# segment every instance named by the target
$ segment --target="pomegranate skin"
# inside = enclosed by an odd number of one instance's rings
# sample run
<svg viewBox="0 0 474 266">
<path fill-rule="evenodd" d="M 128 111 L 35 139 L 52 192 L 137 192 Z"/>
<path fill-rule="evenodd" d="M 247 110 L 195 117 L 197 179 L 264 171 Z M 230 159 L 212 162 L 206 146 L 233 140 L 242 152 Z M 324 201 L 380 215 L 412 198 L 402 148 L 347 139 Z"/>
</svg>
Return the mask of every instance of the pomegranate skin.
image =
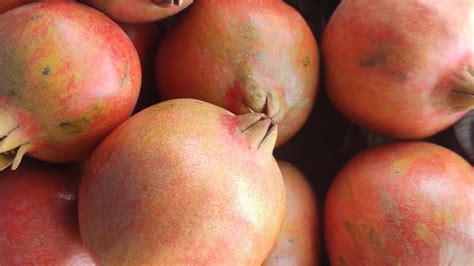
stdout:
<svg viewBox="0 0 474 266">
<path fill-rule="evenodd" d="M 142 84 L 139 97 L 135 108 L 134 113 L 142 110 L 158 102 L 158 98 L 156 94 L 154 74 L 154 59 L 158 43 L 161 36 L 161 33 L 156 25 L 152 23 L 142 24 L 133 24 L 119 23 L 120 27 L 126 32 L 137 50 L 140 60 L 142 71 Z"/>
<path fill-rule="evenodd" d="M 456 122 L 469 110 L 474 108 L 474 70 L 474 2 L 470 0 L 443 1 L 347 0 L 341 3 L 332 16 L 325 31 L 322 44 L 325 72 L 325 83 L 329 96 L 335 105 L 346 117 L 360 125 L 385 136 L 406 139 L 421 139 L 442 131 Z"/>
<path fill-rule="evenodd" d="M 328 192 L 325 209 L 325 236 L 328 255 L 332 265 L 474 265 L 474 232 L 474 174 L 470 165 L 462 158 L 449 150 L 433 144 L 420 142 L 401 142 L 382 145 L 363 152 L 351 160 L 338 174 Z"/>
<path fill-rule="evenodd" d="M 31 3 L 36 2 L 36 0 L 2 0 L 0 3 L 0 14 L 4 13 L 7 11 L 17 7 Z"/>
<path fill-rule="evenodd" d="M 302 172 L 294 166 L 287 162 L 279 161 L 278 162 L 284 181 L 287 194 L 287 208 L 284 222 L 278 239 L 270 254 L 262 265 L 266 266 L 289 265 L 311 266 L 315 265 L 319 265 L 320 235 L 319 228 L 318 209 L 315 195 L 311 186 Z"/>
<path fill-rule="evenodd" d="M 260 265 L 269 253 L 279 233 L 286 207 L 284 186 L 280 171 L 272 153 L 276 138 L 276 130 L 271 121 L 262 114 L 252 114 L 237 116 L 221 108 L 202 101 L 187 99 L 178 99 L 160 103 L 148 108 L 135 115 L 111 133 L 99 146 L 90 159 L 81 182 L 79 196 L 79 222 L 82 239 L 97 263 L 105 265 L 154 265 Z"/>
<path fill-rule="evenodd" d="M 183 98 L 195 98 L 215 104 L 237 114 L 244 114 L 252 111 L 264 113 L 273 119 L 279 126 L 277 146 L 286 142 L 301 128 L 308 117 L 316 99 L 319 76 L 319 60 L 317 44 L 309 27 L 299 13 L 282 1 L 248 1 L 202 0 L 193 4 L 189 9 L 165 35 L 159 47 L 156 59 L 156 76 L 159 95 L 162 99 Z"/>
<path fill-rule="evenodd" d="M 102 11 L 110 17 L 117 21 L 128 23 L 147 23 L 161 20 L 176 14 L 184 9 L 193 3 L 193 0 L 184 0 L 181 5 L 175 5 L 171 4 L 167 6 L 155 4 L 154 2 L 159 2 L 156 0 L 85 0 L 90 4 Z"/>
<path fill-rule="evenodd" d="M 25 5 L 36 2 L 40 1 L 38 0 L 1 0 L 0 3 L 0 14 L 4 13 L 9 10 Z M 69 2 L 74 1 L 76 0 L 41 0 L 44 2 Z"/>
<path fill-rule="evenodd" d="M 95 265 L 82 244 L 79 233 L 76 208 L 77 188 L 78 183 L 75 174 L 65 169 L 54 168 L 55 166 L 29 161 L 19 171 L 0 172 L 0 265 Z"/>
<path fill-rule="evenodd" d="M 72 162 L 85 158 L 108 133 L 129 117 L 135 105 L 139 92 L 141 80 L 140 62 L 137 53 L 130 40 L 118 25 L 101 13 L 84 5 L 72 2 L 62 3 L 42 2 L 19 7 L 0 16 L 0 77 L 0 136 L 5 137 L 0 146 L 0 162 L 6 158 L 5 152 L 18 148 L 35 158 L 52 162 Z M 7 164 L 0 163 L 0 169 Z M 23 145 L 28 147 L 22 150 Z"/>
</svg>

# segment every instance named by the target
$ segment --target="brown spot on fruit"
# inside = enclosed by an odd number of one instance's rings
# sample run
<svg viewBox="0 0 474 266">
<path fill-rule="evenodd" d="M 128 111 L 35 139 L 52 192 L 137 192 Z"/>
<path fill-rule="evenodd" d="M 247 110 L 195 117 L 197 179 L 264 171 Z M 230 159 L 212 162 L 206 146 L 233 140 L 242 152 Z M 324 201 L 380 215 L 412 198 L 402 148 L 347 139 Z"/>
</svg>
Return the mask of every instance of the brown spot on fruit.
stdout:
<svg viewBox="0 0 474 266">
<path fill-rule="evenodd" d="M 385 50 L 383 49 L 376 49 L 375 52 L 371 53 L 367 56 L 365 56 L 359 60 L 359 65 L 362 67 L 381 67 L 385 65 L 387 61 L 387 54 Z"/>
<path fill-rule="evenodd" d="M 89 121 L 87 119 L 83 118 L 80 119 L 60 122 L 59 127 L 64 131 L 71 134 L 76 134 L 80 133 L 89 125 Z"/>
<path fill-rule="evenodd" d="M 26 19 L 25 22 L 30 22 L 35 21 L 44 17 L 44 14 L 40 13 L 41 14 L 37 14 L 31 17 Z"/>
<path fill-rule="evenodd" d="M 374 49 L 374 52 L 370 53 L 364 57 L 359 60 L 359 66 L 367 68 L 373 68 L 377 69 L 382 73 L 387 76 L 396 81 L 403 83 L 407 80 L 408 76 L 397 68 L 395 60 L 400 52 L 399 50 L 394 47 L 381 47 Z"/>
<path fill-rule="evenodd" d="M 311 61 L 310 57 L 308 54 L 303 60 L 303 64 L 306 68 L 307 67 L 310 65 Z"/>
<path fill-rule="evenodd" d="M 41 73 L 43 76 L 47 76 L 51 75 L 52 71 L 50 67 L 45 67 Z"/>
</svg>

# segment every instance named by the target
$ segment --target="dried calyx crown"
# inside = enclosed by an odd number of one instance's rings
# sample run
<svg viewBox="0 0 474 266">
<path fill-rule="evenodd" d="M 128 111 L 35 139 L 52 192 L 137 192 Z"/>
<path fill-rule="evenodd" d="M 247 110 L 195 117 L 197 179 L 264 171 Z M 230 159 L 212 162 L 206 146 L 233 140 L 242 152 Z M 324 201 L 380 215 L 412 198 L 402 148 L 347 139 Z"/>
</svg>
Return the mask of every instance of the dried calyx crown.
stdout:
<svg viewBox="0 0 474 266">
<path fill-rule="evenodd" d="M 12 170 L 16 170 L 20 164 L 23 157 L 27 152 L 30 146 L 29 141 L 21 127 L 19 126 L 13 118 L 0 110 L 0 172 L 11 166 Z"/>
<path fill-rule="evenodd" d="M 153 3 L 159 6 L 164 7 L 181 6 L 183 4 L 183 0 L 152 0 Z"/>
<path fill-rule="evenodd" d="M 461 72 L 456 75 L 454 81 L 454 86 L 450 94 L 452 102 L 452 106 L 456 109 L 463 111 L 468 110 L 474 110 L 474 66 L 469 66 L 464 68 Z"/>
</svg>

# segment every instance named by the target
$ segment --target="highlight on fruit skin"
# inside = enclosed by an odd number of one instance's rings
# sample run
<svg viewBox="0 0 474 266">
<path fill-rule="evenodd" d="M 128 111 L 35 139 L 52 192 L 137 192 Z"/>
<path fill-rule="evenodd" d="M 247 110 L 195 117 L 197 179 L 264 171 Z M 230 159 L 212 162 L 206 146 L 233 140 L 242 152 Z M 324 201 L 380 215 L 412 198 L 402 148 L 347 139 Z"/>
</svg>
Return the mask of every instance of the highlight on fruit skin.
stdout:
<svg viewBox="0 0 474 266">
<path fill-rule="evenodd" d="M 192 99 L 176 99 L 154 105 L 133 116 L 112 132 L 98 147 L 89 160 L 80 186 L 79 197 L 79 221 L 82 240 L 98 264 L 119 265 L 130 263 L 138 265 L 260 265 L 271 250 L 282 225 L 286 205 L 284 184 L 276 161 L 272 155 L 277 136 L 277 127 L 266 115 L 256 113 L 236 115 L 222 108 L 205 102 Z"/>
<path fill-rule="evenodd" d="M 474 1 L 469 0 L 447 1 L 405 1 L 383 0 L 346 0 L 341 3 L 332 15 L 322 38 L 322 54 L 324 59 L 325 75 L 324 80 L 329 97 L 340 112 L 353 122 L 387 137 L 402 139 L 422 139 L 433 135 L 451 126 L 470 110 L 474 109 L 474 25 L 472 19 L 474 12 Z"/>
<path fill-rule="evenodd" d="M 327 194 L 324 217 L 326 246 L 331 265 L 474 265 L 474 257 L 474 172 L 472 166 L 460 156 L 445 148 L 434 144 L 423 142 L 398 142 L 380 145 L 360 153 L 348 162 L 340 171 L 331 185 Z"/>
<path fill-rule="evenodd" d="M 58 163 L 73 162 L 83 159 L 88 156 L 99 142 L 113 129 L 129 117 L 137 101 L 141 80 L 140 62 L 135 48 L 127 36 L 114 22 L 98 11 L 84 5 L 69 1 L 46 1 L 19 7 L 0 16 L 0 97 L 0 171 L 9 167 L 16 170 L 25 154 L 41 160 Z"/>
<path fill-rule="evenodd" d="M 193 3 L 193 0 L 86 0 L 86 2 L 105 13 L 116 21 L 136 24 L 149 23 L 165 19 L 178 13 L 185 9 Z"/>
</svg>

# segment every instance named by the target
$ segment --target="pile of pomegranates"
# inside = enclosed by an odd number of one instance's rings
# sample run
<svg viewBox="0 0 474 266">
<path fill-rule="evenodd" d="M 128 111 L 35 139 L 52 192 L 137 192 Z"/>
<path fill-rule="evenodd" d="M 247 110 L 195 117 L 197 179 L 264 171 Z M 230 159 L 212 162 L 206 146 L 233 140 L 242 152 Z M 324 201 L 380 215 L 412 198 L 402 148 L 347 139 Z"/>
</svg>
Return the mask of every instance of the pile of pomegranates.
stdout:
<svg viewBox="0 0 474 266">
<path fill-rule="evenodd" d="M 474 265 L 474 82 L 474 4 L 473 0 L 437 1 L 351 0 L 0 0 L 0 265 L 386 265 Z"/>
</svg>

